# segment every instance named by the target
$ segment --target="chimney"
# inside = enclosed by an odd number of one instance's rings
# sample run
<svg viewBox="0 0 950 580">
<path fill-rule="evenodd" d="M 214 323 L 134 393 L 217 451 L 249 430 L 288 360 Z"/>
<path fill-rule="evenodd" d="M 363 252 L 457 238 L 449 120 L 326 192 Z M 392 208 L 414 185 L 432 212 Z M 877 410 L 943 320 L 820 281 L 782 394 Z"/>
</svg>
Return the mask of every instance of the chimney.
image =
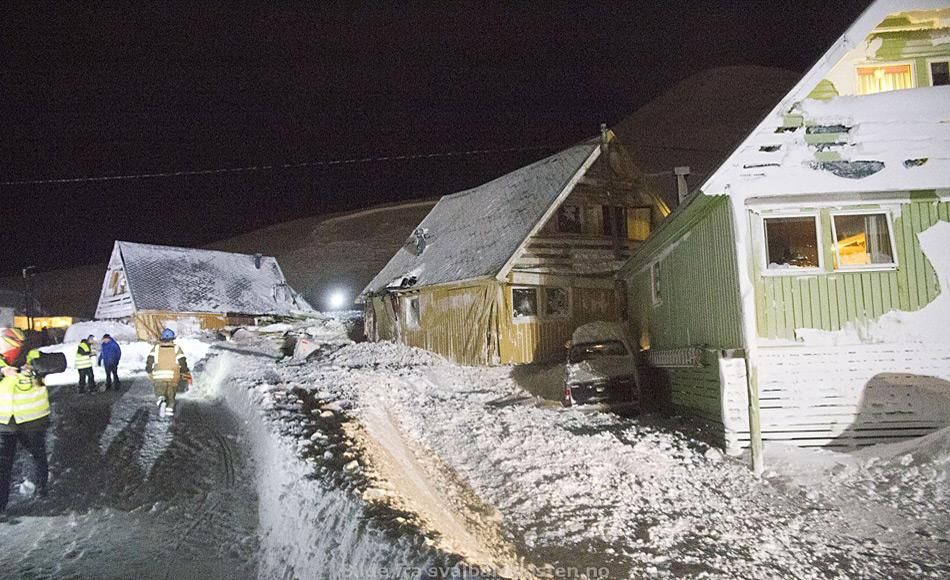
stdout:
<svg viewBox="0 0 950 580">
<path fill-rule="evenodd" d="M 605 154 L 607 152 L 608 142 L 608 129 L 606 123 L 601 123 L 600 126 L 601 142 L 601 146 Z"/>
<path fill-rule="evenodd" d="M 682 203 L 689 192 L 687 180 L 687 177 L 690 173 L 690 166 L 678 166 L 673 168 L 673 172 L 676 177 L 678 196 L 679 203 Z"/>
<path fill-rule="evenodd" d="M 257 269 L 261 269 L 262 263 L 262 259 L 263 257 L 261 253 L 255 253 L 254 256 L 254 260 L 255 266 Z"/>
</svg>

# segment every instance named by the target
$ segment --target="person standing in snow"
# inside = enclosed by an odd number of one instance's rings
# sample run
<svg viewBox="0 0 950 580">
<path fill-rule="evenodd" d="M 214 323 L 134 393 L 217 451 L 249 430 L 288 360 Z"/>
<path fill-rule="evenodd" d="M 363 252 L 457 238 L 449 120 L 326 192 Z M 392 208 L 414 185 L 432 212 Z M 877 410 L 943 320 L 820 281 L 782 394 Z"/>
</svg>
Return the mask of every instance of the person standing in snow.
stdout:
<svg viewBox="0 0 950 580">
<path fill-rule="evenodd" d="M 97 389 L 94 376 L 93 368 L 95 360 L 92 345 L 94 341 L 93 334 L 85 339 L 81 340 L 78 346 L 75 358 L 75 366 L 79 373 L 79 378 L 78 393 L 84 393 L 88 383 L 89 392 L 95 392 Z"/>
<path fill-rule="evenodd" d="M 118 390 L 121 386 L 118 376 L 117 371 L 121 357 L 121 349 L 118 343 L 108 334 L 103 334 L 101 341 L 100 353 L 98 359 L 98 364 L 104 367 L 106 375 L 105 381 L 106 383 L 105 389 L 108 391 L 114 388 Z"/>
<path fill-rule="evenodd" d="M 157 402 L 160 416 L 170 416 L 174 415 L 175 397 L 181 381 L 190 382 L 191 377 L 186 358 L 180 347 L 174 342 L 175 334 L 171 329 L 165 328 L 160 335 L 160 342 L 154 346 L 146 361 L 146 371 L 153 381 L 155 394 L 159 397 Z"/>
<path fill-rule="evenodd" d="M 8 501 L 12 469 L 18 444 L 24 445 L 33 458 L 33 483 L 37 495 L 42 498 L 47 497 L 48 463 L 46 452 L 46 431 L 49 424 L 50 406 L 47 389 L 33 374 L 31 366 L 27 363 L 18 369 L 19 360 L 9 359 L 4 352 L 4 366 L 0 370 L 0 451 L 0 512 L 5 511 Z M 39 352 L 32 351 L 23 358 L 28 361 L 34 360 Z"/>
</svg>

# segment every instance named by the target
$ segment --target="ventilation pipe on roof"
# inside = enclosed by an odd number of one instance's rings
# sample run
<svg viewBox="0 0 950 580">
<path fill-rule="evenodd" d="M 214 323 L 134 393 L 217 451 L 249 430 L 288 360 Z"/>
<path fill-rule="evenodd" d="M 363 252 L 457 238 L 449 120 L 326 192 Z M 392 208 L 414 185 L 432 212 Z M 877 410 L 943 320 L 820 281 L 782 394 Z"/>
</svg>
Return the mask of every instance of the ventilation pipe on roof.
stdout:
<svg viewBox="0 0 950 580">
<path fill-rule="evenodd" d="M 687 178 L 691 171 L 689 166 L 678 166 L 673 168 L 673 172 L 676 177 L 678 196 L 679 203 L 682 203 L 689 193 Z"/>
<path fill-rule="evenodd" d="M 255 253 L 254 256 L 254 260 L 255 266 L 257 269 L 261 269 L 262 263 L 262 259 L 263 257 L 261 253 Z"/>
</svg>

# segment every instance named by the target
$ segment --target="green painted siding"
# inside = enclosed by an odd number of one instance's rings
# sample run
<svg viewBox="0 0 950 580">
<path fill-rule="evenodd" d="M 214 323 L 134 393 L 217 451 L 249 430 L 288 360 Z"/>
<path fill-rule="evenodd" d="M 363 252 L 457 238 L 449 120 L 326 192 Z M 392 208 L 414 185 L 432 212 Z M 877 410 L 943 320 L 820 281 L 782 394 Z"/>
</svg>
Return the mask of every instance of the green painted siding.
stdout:
<svg viewBox="0 0 950 580">
<path fill-rule="evenodd" d="M 756 310 L 758 334 L 762 337 L 794 340 L 796 328 L 811 328 L 834 331 L 849 323 L 873 320 L 892 310 L 914 311 L 924 307 L 936 298 L 940 290 L 934 269 L 921 250 L 917 234 L 927 229 L 939 220 L 950 221 L 950 203 L 922 200 L 901 205 L 900 216 L 894 220 L 894 234 L 897 253 L 897 269 L 888 271 L 858 272 L 833 272 L 833 252 L 830 210 L 822 210 L 820 215 L 825 273 L 811 275 L 761 276 L 762 248 L 757 244 L 752 259 L 756 290 Z M 761 232 L 753 232 L 752 240 L 761 240 Z"/>
<path fill-rule="evenodd" d="M 705 345 L 711 348 L 742 348 L 734 237 L 729 198 L 725 196 L 704 196 L 700 195 L 651 240 L 645 252 L 638 253 L 631 265 L 624 273 L 628 294 L 627 301 L 632 333 L 640 338 L 641 346 L 662 350 L 694 345 Z M 654 305 L 651 289 L 651 264 L 658 261 L 660 265 L 660 302 Z"/>
</svg>

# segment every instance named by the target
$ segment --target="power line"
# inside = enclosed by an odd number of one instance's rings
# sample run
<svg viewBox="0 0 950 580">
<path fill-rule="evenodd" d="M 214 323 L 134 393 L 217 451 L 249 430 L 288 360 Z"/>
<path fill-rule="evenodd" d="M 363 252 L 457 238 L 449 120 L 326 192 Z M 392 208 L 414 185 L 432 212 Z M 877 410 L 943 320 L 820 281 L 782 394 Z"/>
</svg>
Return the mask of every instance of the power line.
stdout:
<svg viewBox="0 0 950 580">
<path fill-rule="evenodd" d="M 501 149 L 474 149 L 470 150 L 421 154 L 379 156 L 281 164 L 267 164 L 241 167 L 144 173 L 117 175 L 35 179 L 6 181 L 0 182 L 0 186 L 55 184 L 132 180 L 240 173 L 313 167 L 394 161 L 425 159 L 501 153 L 523 152 L 541 150 L 555 150 L 561 147 L 543 146 L 533 146 Z"/>
</svg>

